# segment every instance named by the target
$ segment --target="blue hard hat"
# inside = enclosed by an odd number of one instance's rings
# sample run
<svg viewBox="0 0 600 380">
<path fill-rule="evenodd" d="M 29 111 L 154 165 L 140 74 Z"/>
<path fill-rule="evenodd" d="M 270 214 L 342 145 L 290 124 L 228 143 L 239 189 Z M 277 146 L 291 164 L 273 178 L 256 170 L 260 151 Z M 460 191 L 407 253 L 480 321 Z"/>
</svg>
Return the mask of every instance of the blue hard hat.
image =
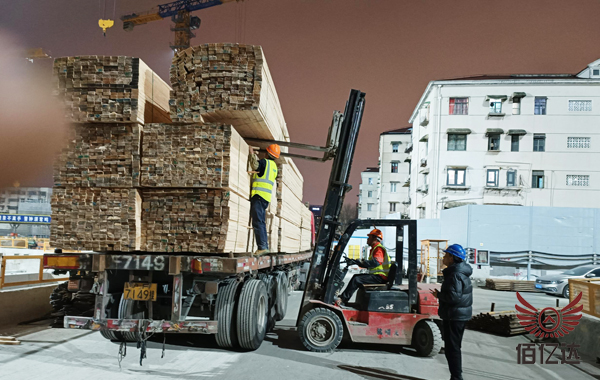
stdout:
<svg viewBox="0 0 600 380">
<path fill-rule="evenodd" d="M 463 260 L 465 260 L 467 255 L 465 249 L 459 244 L 453 244 L 450 246 L 445 250 L 444 251 L 445 253 L 449 253 Z"/>
</svg>

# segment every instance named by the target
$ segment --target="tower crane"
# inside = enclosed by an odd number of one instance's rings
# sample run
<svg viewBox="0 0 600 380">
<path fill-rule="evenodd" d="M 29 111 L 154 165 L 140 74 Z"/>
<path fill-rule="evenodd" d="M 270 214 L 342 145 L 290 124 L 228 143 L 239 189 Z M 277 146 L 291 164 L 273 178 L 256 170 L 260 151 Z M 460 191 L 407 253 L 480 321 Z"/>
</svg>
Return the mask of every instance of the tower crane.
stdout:
<svg viewBox="0 0 600 380">
<path fill-rule="evenodd" d="M 189 47 L 191 38 L 196 36 L 192 31 L 199 28 L 201 21 L 199 17 L 190 15 L 191 12 L 231 2 L 244 0 L 178 0 L 166 4 L 158 5 L 158 7 L 146 12 L 129 14 L 121 17 L 123 24 L 123 29 L 127 31 L 131 31 L 137 26 L 164 19 L 170 16 L 175 25 L 170 28 L 176 33 L 174 42 L 170 47 L 176 52 Z"/>
</svg>

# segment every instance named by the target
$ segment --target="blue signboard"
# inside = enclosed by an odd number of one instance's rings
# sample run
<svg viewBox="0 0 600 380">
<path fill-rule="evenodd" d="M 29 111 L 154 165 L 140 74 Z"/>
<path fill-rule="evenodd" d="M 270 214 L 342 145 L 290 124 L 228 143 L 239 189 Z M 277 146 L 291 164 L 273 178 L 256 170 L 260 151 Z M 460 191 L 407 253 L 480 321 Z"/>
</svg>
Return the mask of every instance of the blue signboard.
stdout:
<svg viewBox="0 0 600 380">
<path fill-rule="evenodd" d="M 33 224 L 44 224 L 48 225 L 51 221 L 51 216 L 43 215 L 35 215 L 13 214 L 0 214 L 0 223 L 10 223 Z"/>
</svg>

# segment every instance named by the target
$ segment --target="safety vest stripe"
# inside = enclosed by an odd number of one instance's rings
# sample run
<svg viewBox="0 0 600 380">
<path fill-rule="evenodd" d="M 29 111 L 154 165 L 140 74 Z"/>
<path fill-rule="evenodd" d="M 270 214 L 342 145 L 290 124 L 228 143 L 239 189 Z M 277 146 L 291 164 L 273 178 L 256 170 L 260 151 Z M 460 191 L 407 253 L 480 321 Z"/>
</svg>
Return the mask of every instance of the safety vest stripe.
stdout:
<svg viewBox="0 0 600 380">
<path fill-rule="evenodd" d="M 253 179 L 254 183 L 266 183 L 272 185 L 274 185 L 274 182 L 267 179 Z"/>
<path fill-rule="evenodd" d="M 376 267 L 372 268 L 369 269 L 369 273 L 372 274 L 376 274 L 383 275 L 387 276 L 389 274 L 389 270 L 391 266 L 391 261 L 387 252 L 387 249 L 380 243 L 374 247 L 371 252 L 375 251 L 376 248 L 380 247 L 383 249 L 384 253 L 384 259 L 382 264 Z M 370 258 L 371 260 L 372 258 L 372 254 Z"/>
<path fill-rule="evenodd" d="M 260 191 L 265 192 L 271 194 L 272 192 L 272 187 L 271 189 L 257 186 L 256 186 L 251 189 L 254 191 Z"/>
</svg>

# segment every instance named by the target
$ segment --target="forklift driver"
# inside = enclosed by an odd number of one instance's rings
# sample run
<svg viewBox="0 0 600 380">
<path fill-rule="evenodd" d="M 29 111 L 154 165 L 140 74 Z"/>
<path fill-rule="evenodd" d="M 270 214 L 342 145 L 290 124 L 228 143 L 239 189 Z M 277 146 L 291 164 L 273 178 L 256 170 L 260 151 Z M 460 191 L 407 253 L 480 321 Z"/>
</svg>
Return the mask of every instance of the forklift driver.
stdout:
<svg viewBox="0 0 600 380">
<path fill-rule="evenodd" d="M 360 274 L 354 275 L 344 291 L 336 302 L 337 305 L 347 304 L 360 285 L 367 284 L 385 284 L 388 280 L 387 276 L 391 265 L 391 261 L 386 249 L 382 244 L 383 236 L 382 232 L 378 229 L 373 229 L 368 235 L 367 243 L 371 248 L 370 254 L 368 260 L 351 260 L 349 261 L 363 268 L 368 268 L 369 274 Z"/>
</svg>

